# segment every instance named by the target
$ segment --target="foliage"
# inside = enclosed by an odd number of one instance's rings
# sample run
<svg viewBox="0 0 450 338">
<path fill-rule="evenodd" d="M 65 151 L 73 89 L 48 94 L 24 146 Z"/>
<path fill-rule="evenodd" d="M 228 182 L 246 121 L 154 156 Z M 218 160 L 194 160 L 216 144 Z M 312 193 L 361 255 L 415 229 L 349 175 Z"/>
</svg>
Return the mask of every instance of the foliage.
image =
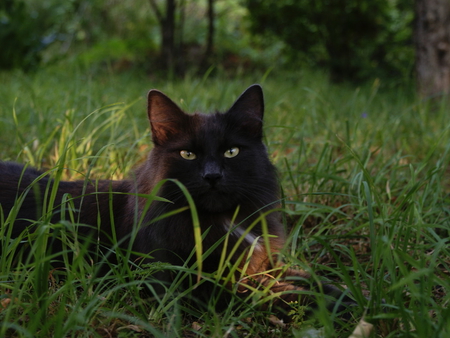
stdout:
<svg viewBox="0 0 450 338">
<path fill-rule="evenodd" d="M 45 26 L 39 18 L 31 15 L 29 9 L 23 1 L 19 0 L 3 0 L 0 5 L 0 43 L 2 50 L 0 54 L 0 69 L 6 69 L 21 68 L 27 70 L 35 69 L 39 63 L 41 58 L 40 53 L 47 43 L 44 39 Z"/>
<path fill-rule="evenodd" d="M 412 43 L 412 29 L 413 11 L 412 0 L 367 0 L 335 1 L 329 0 L 311 1 L 269 0 L 231 0 L 224 2 L 215 0 L 215 40 L 213 64 L 216 68 L 248 71 L 282 65 L 289 67 L 309 67 L 313 65 L 329 70 L 333 80 L 358 80 L 376 77 L 411 77 L 414 55 Z M 85 0 L 60 1 L 56 0 L 27 0 L 8 0 L 3 2 L 2 14 L 0 36 L 5 51 L 1 54 L 0 65 L 3 69 L 14 67 L 28 69 L 36 67 L 41 59 L 47 63 L 63 58 L 77 58 L 84 64 L 101 63 L 121 70 L 136 67 L 148 73 L 163 73 L 160 66 L 161 30 L 149 1 Z M 176 25 L 175 37 L 180 68 L 193 73 L 203 59 L 207 33 L 206 2 L 190 1 L 179 1 L 176 8 Z M 164 0 L 158 3 L 161 14 L 165 11 Z"/>
<path fill-rule="evenodd" d="M 365 79 L 370 76 L 387 74 L 392 76 L 409 75 L 413 61 L 413 50 L 411 45 L 412 33 L 412 3 L 408 0 L 393 1 L 389 0 L 362 0 L 340 1 L 326 0 L 312 1 L 302 0 L 298 1 L 284 0 L 244 0 L 249 12 L 252 25 L 252 31 L 257 34 L 270 33 L 282 39 L 297 55 L 302 55 L 316 64 L 324 66 L 329 69 L 332 79 L 336 81 Z"/>
<path fill-rule="evenodd" d="M 322 308 L 311 318 L 304 318 L 300 307 L 293 324 L 286 325 L 271 321 L 251 301 L 244 303 L 234 297 L 230 306 L 220 313 L 214 310 L 215 297 L 211 295 L 211 303 L 202 306 L 182 300 L 175 285 L 170 285 L 166 297 L 147 302 L 141 292 L 146 280 L 158 265 L 129 270 L 128 255 L 116 252 L 122 264 L 111 264 L 111 275 L 96 277 L 97 266 L 83 258 L 86 250 L 67 233 L 66 244 L 76 259 L 67 260 L 62 269 L 52 270 L 47 263 L 56 257 L 48 256 L 40 243 L 48 241 L 48 232 L 35 233 L 34 256 L 38 264 L 13 264 L 8 258 L 18 245 L 1 235 L 0 276 L 0 335 L 22 337 L 105 337 L 114 336 L 147 337 L 211 336 L 306 337 L 343 337 L 352 331 L 365 309 L 366 319 L 375 325 L 374 337 L 445 337 L 450 334 L 449 313 L 450 265 L 449 202 L 450 125 L 448 121 L 448 102 L 428 102 L 416 100 L 408 88 L 396 87 L 395 93 L 380 80 L 359 88 L 330 84 L 324 74 L 315 72 L 265 73 L 237 79 L 205 78 L 190 78 L 177 82 L 149 79 L 140 74 L 116 73 L 95 68 L 85 69 L 65 64 L 29 75 L 17 71 L 0 73 L 0 82 L 10 84 L 0 87 L 0 143 L 9 146 L 0 148 L 1 160 L 13 160 L 39 167 L 56 168 L 62 163 L 73 170 L 63 172 L 63 179 L 77 179 L 81 173 L 90 172 L 92 176 L 121 178 L 132 171 L 132 166 L 144 159 L 149 149 L 149 133 L 144 100 L 147 89 L 157 88 L 167 93 L 188 112 L 223 110 L 251 83 L 262 82 L 266 99 L 265 130 L 267 147 L 278 169 L 283 189 L 283 221 L 290 234 L 284 254 L 288 262 L 313 271 L 315 277 L 345 283 L 359 304 L 352 320 L 343 323 L 338 317 Z M 192 276 L 195 272 L 190 268 L 170 267 L 180 278 Z M 46 230 L 70 229 L 69 225 L 43 223 Z M 14 216 L 0 211 L 0 223 L 4 225 Z"/>
<path fill-rule="evenodd" d="M 124 59 L 143 62 L 147 52 L 155 49 L 157 38 L 156 29 L 150 15 L 139 6 L 137 2 L 121 2 L 101 0 L 90 1 L 84 0 L 72 0 L 68 1 L 48 0 L 39 1 L 35 0 L 4 0 L 0 6 L 0 40 L 2 47 L 2 52 L 0 56 L 0 68 L 4 69 L 19 68 L 26 70 L 33 70 L 43 61 L 49 64 L 62 58 L 72 57 L 89 49 L 88 54 L 80 56 L 81 61 L 90 63 Z"/>
</svg>

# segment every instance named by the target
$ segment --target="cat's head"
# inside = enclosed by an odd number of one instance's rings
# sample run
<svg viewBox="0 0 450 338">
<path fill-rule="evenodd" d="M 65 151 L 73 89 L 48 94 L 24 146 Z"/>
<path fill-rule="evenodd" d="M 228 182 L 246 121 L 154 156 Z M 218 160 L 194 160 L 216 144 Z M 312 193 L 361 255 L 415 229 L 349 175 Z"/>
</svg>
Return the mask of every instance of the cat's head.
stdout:
<svg viewBox="0 0 450 338">
<path fill-rule="evenodd" d="M 221 212 L 234 209 L 239 205 L 262 207 L 276 199 L 277 187 L 275 171 L 269 160 L 265 147 L 262 142 L 263 129 L 264 102 L 262 90 L 259 85 L 253 85 L 243 93 L 226 113 L 202 114 L 187 115 L 170 99 L 159 91 L 151 90 L 148 95 L 148 115 L 151 123 L 152 137 L 155 146 L 151 153 L 149 165 L 158 168 L 156 175 L 160 178 L 168 178 L 177 179 L 186 186 L 194 200 L 198 209 L 210 212 Z M 182 197 L 177 189 L 163 191 L 165 198 L 174 201 Z"/>
</svg>

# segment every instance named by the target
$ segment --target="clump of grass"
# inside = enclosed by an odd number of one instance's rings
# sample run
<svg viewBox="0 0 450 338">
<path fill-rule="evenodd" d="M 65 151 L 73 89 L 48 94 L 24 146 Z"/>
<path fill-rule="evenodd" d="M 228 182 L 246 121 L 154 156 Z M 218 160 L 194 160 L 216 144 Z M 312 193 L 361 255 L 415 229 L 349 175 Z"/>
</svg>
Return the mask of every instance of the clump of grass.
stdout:
<svg viewBox="0 0 450 338">
<path fill-rule="evenodd" d="M 0 336 L 101 337 L 105 336 L 150 337 L 202 335 L 207 336 L 313 336 L 339 337 L 352 330 L 362 315 L 374 325 L 373 337 L 446 337 L 450 331 L 448 316 L 450 211 L 448 102 L 443 101 L 439 104 L 416 100 L 407 90 L 387 90 L 377 81 L 357 89 L 330 85 L 325 78 L 313 73 L 302 73 L 281 77 L 274 73 L 242 79 L 188 78 L 183 81 L 162 83 L 134 75 L 99 73 L 94 75 L 77 68 L 62 71 L 57 67 L 29 75 L 18 73 L 0 73 L 0 81 L 10 85 L 0 87 L 0 138 L 2 159 L 28 163 L 39 168 L 55 168 L 56 179 L 95 178 L 123 178 L 149 151 L 149 135 L 144 96 L 148 89 L 157 88 L 166 92 L 188 111 L 226 109 L 242 90 L 251 83 L 263 81 L 266 98 L 266 143 L 279 170 L 283 193 L 283 219 L 289 235 L 285 253 L 286 262 L 310 270 L 316 279 L 326 279 L 346 285 L 358 304 L 353 320 L 344 324 L 335 312 L 329 313 L 322 303 L 313 318 L 304 318 L 299 308 L 294 325 L 272 325 L 265 312 L 257 312 L 251 298 L 246 302 L 236 296 L 231 297 L 230 306 L 220 313 L 214 309 L 218 299 L 213 297 L 202 305 L 182 299 L 177 282 L 192 279 L 192 289 L 197 281 L 199 266 L 174 267 L 163 265 L 138 266 L 130 257 L 117 251 L 119 264 L 110 264 L 110 273 L 100 276 L 98 264 L 86 259 L 88 248 L 74 236 L 69 221 L 54 225 L 44 218 L 39 221 L 41 231 L 13 240 L 7 235 L 15 215 L 0 213 L 2 244 L 0 262 Z M 167 296 L 150 301 L 142 295 L 142 288 L 153 288 L 146 282 L 157 269 L 172 269 L 176 277 L 173 285 L 167 285 Z M 53 269 L 49 261 L 57 259 L 45 250 L 45 243 L 51 241 L 50 232 L 57 234 L 64 244 L 61 268 Z M 19 241 L 27 244 L 33 260 L 17 264 L 14 257 L 20 254 Z M 226 276 L 204 274 L 213 283 Z M 202 251 L 193 251 L 193 257 L 208 254 Z"/>
</svg>

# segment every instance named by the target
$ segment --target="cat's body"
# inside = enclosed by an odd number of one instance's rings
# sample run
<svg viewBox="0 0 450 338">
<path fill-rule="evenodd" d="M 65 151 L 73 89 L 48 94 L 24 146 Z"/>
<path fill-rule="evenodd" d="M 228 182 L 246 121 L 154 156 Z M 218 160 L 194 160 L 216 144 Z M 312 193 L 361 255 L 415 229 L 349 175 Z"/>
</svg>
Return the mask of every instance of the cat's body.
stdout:
<svg viewBox="0 0 450 338">
<path fill-rule="evenodd" d="M 0 162 L 0 205 L 6 217 L 14 206 L 19 208 L 10 237 L 15 238 L 35 221 L 41 218 L 43 211 L 45 199 L 49 200 L 49 196 L 54 183 L 47 175 L 33 168 L 9 162 Z M 115 205 L 114 214 L 119 219 L 123 212 L 122 206 L 126 203 L 126 194 L 106 194 L 109 190 L 126 193 L 129 189 L 129 181 L 109 181 L 105 180 L 92 182 L 86 181 L 62 181 L 58 183 L 54 205 L 55 209 L 50 221 L 55 223 L 61 220 L 61 214 L 59 208 L 65 196 L 71 196 L 76 198 L 69 198 L 73 205 L 74 215 L 77 223 L 87 225 L 96 225 L 97 217 L 103 221 L 102 229 L 106 231 L 110 226 L 110 218 L 109 197 L 113 196 Z M 80 227 L 80 231 L 88 233 L 91 228 Z M 19 207 L 16 201 L 24 198 Z M 103 190 L 104 194 L 95 194 Z"/>
<path fill-rule="evenodd" d="M 87 232 L 100 228 L 96 236 L 107 245 L 113 245 L 111 238 L 115 238 L 127 247 L 130 234 L 137 231 L 132 249 L 152 256 L 154 261 L 164 261 L 179 265 L 191 254 L 196 245 L 191 210 L 187 208 L 169 217 L 159 217 L 188 206 L 186 197 L 175 180 L 185 186 L 195 203 L 202 234 L 206 234 L 202 242 L 203 252 L 228 235 L 227 246 L 228 251 L 240 242 L 232 260 L 238 262 L 244 276 L 256 276 L 278 264 L 274 256 L 284 245 L 283 227 L 276 212 L 279 189 L 275 169 L 269 159 L 262 141 L 262 123 L 264 106 L 261 88 L 256 85 L 249 88 L 225 114 L 217 113 L 209 115 L 198 114 L 186 115 L 166 95 L 154 90 L 148 93 L 148 113 L 151 125 L 154 147 L 145 163 L 132 174 L 129 180 L 119 181 L 94 181 L 60 182 L 57 189 L 52 222 L 57 222 L 62 218 L 59 206 L 69 194 L 73 199 L 73 220 L 91 227 L 80 227 L 80 232 Z M 53 184 L 47 176 L 37 180 L 41 173 L 34 169 L 11 163 L 0 163 L 0 204 L 6 217 L 12 209 L 18 196 L 26 195 L 17 214 L 11 237 L 16 237 L 30 224 L 30 220 L 39 218 L 44 200 L 48 197 L 49 185 Z M 204 271 L 213 272 L 217 268 L 223 246 L 219 245 L 216 249 L 204 262 Z M 149 196 L 160 181 L 168 179 L 159 190 L 157 195 L 169 201 L 154 200 L 149 204 Z M 289 270 L 283 274 L 309 278 L 305 272 Z M 28 189 L 36 179 L 35 188 Z"/>
</svg>

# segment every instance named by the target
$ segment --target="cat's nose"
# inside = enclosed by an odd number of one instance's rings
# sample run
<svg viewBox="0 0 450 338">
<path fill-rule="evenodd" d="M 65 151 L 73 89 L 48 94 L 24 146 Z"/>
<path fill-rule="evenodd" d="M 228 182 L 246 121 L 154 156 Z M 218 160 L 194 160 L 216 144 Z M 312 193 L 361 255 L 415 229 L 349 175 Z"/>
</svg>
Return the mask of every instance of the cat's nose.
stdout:
<svg viewBox="0 0 450 338">
<path fill-rule="evenodd" d="M 203 172 L 202 177 L 204 180 L 208 182 L 211 186 L 215 186 L 219 180 L 223 177 L 220 166 L 214 161 L 209 161 L 205 163 Z"/>
<path fill-rule="evenodd" d="M 217 182 L 221 179 L 223 175 L 221 173 L 217 172 L 213 173 L 207 173 L 203 175 L 203 179 L 207 181 L 211 186 L 215 186 Z"/>
</svg>

